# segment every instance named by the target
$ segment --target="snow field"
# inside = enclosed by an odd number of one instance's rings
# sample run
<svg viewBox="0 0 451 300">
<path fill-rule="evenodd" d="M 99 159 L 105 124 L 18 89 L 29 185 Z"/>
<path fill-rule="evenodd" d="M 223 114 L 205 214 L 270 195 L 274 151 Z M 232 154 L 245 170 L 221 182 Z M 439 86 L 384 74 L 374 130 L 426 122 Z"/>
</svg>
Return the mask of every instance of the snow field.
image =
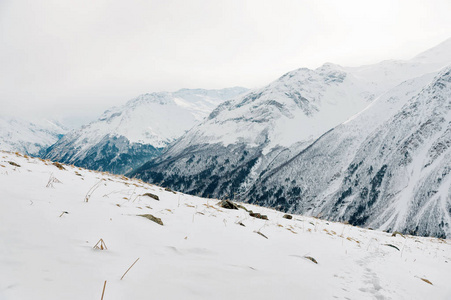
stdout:
<svg viewBox="0 0 451 300">
<path fill-rule="evenodd" d="M 290 220 L 283 218 L 284 213 L 243 203 L 246 208 L 268 216 L 268 220 L 253 218 L 243 209 L 229 210 L 217 206 L 218 200 L 201 198 L 170 191 L 136 180 L 64 165 L 65 170 L 61 170 L 51 162 L 0 151 L 0 299 L 101 299 L 103 284 L 107 280 L 104 299 L 372 299 L 449 299 L 451 295 L 451 244 L 449 240 L 398 235 L 394 237 L 387 233 L 296 215 Z M 139 215 L 148 213 L 163 220 L 163 227 Z M 100 238 L 106 243 L 107 250 L 92 249 Z M 159 196 L 159 202 L 142 194 L 151 193 Z M 138 257 L 137 262 L 121 280 L 125 272 Z M 305 257 L 314 257 L 318 265 Z"/>
</svg>

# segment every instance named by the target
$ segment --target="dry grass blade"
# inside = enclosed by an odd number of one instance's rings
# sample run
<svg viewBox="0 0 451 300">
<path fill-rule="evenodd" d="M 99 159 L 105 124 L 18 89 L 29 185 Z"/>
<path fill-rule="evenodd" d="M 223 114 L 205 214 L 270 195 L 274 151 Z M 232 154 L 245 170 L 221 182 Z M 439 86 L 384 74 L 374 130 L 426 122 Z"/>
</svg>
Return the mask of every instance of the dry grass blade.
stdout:
<svg viewBox="0 0 451 300">
<path fill-rule="evenodd" d="M 105 280 L 102 293 L 101 300 L 103 300 L 105 290 L 106 284 L 107 281 Z"/>
<path fill-rule="evenodd" d="M 311 261 L 316 264 L 318 264 L 318 263 L 315 258 L 314 258 L 310 256 L 304 256 L 305 258 L 310 260 Z"/>
<path fill-rule="evenodd" d="M 289 228 L 285 228 L 294 234 L 296 234 L 298 233 L 293 230 L 294 229 Z"/>
<path fill-rule="evenodd" d="M 391 244 L 383 244 L 385 245 L 393 248 L 399 251 L 401 250 L 397 247 Z"/>
<path fill-rule="evenodd" d="M 268 239 L 268 237 L 259 231 L 255 231 L 256 233 L 262 236 L 267 239 Z"/>
<path fill-rule="evenodd" d="M 89 189 L 85 197 L 85 202 L 88 202 L 90 197 L 91 197 L 94 191 L 99 187 L 102 182 L 102 180 L 101 180 L 98 182 L 93 186 Z"/>
<path fill-rule="evenodd" d="M 431 283 L 428 279 L 422 278 L 420 278 L 421 280 L 431 285 L 433 285 L 432 282 Z"/>
<path fill-rule="evenodd" d="M 127 270 L 123 275 L 121 278 L 121 281 L 124 277 L 128 272 L 136 263 L 140 258 L 137 258 L 135 261 Z"/>
<path fill-rule="evenodd" d="M 65 214 L 69 214 L 68 213 L 67 211 L 63 211 L 60 215 L 59 217 L 61 217 Z"/>
</svg>

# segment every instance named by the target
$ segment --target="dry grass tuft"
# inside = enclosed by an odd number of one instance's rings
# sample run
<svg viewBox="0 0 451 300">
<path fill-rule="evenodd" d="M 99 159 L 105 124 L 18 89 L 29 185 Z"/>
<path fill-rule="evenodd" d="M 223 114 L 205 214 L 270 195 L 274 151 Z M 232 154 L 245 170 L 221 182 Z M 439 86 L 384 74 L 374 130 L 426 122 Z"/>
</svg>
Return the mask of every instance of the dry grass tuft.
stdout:
<svg viewBox="0 0 451 300">
<path fill-rule="evenodd" d="M 288 228 L 286 228 L 287 230 L 295 234 L 296 234 L 298 233 L 293 230 L 294 229 Z"/>
<path fill-rule="evenodd" d="M 50 177 L 46 186 L 48 188 L 54 188 L 54 183 L 63 183 L 55 177 L 53 176 L 53 172 L 50 176 Z"/>
<path fill-rule="evenodd" d="M 100 250 L 106 250 L 108 249 L 105 243 L 102 238 L 95 244 L 95 247 L 94 245 L 93 249 Z"/>
<path fill-rule="evenodd" d="M 89 189 L 85 197 L 85 201 L 83 202 L 88 202 L 94 191 L 101 185 L 102 181 L 101 179 L 99 182 L 98 182 Z"/>
<path fill-rule="evenodd" d="M 63 165 L 57 162 L 55 162 L 52 164 L 58 168 L 58 169 L 62 170 L 66 170 Z"/>
</svg>

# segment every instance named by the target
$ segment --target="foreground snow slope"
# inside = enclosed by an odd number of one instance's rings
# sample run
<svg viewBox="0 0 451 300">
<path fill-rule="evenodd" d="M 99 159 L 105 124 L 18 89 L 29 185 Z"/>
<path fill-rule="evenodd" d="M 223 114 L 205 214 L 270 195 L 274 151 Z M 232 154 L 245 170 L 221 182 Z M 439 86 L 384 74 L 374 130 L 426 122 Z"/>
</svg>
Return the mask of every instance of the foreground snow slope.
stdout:
<svg viewBox="0 0 451 300">
<path fill-rule="evenodd" d="M 398 235 L 393 237 L 389 234 L 296 215 L 292 220 L 284 219 L 282 213 L 253 205 L 244 205 L 249 209 L 267 215 L 269 220 L 253 218 L 244 210 L 226 210 L 216 205 L 217 201 L 166 191 L 156 186 L 125 178 L 68 166 L 61 170 L 51 162 L 0 152 L 0 299 L 100 299 L 105 279 L 106 283 L 104 299 L 382 299 L 450 299 L 451 295 L 451 242 L 447 240 Z M 163 227 L 139 215 L 151 214 L 163 221 Z M 94 246 L 102 238 L 108 250 L 93 250 Z M 150 192 L 159 196 L 159 202 L 142 194 Z M 137 262 L 121 280 L 122 276 L 138 257 Z M 311 262 L 306 256 L 314 258 L 318 263 Z"/>
</svg>

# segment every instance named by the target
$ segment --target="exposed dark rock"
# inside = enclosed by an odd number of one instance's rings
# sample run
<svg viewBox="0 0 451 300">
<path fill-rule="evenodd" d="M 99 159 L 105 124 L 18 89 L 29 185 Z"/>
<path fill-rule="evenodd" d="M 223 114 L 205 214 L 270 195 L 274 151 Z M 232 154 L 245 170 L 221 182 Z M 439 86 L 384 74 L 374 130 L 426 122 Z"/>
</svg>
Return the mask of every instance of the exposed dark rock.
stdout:
<svg viewBox="0 0 451 300">
<path fill-rule="evenodd" d="M 261 219 L 266 220 L 268 220 L 268 217 L 265 215 L 263 215 L 259 213 L 253 213 L 252 211 L 248 214 L 252 217 Z"/>
<path fill-rule="evenodd" d="M 9 164 L 16 167 L 22 167 L 20 165 L 14 162 L 10 161 L 8 161 Z"/>
<path fill-rule="evenodd" d="M 226 209 L 233 209 L 238 210 L 238 206 L 232 202 L 228 200 L 223 200 L 217 204 L 219 205 L 219 206 Z"/>
<path fill-rule="evenodd" d="M 163 223 L 161 219 L 154 216 L 150 214 L 145 214 L 141 215 L 137 215 L 145 218 L 146 218 L 158 224 L 163 226 Z"/>
<path fill-rule="evenodd" d="M 159 196 L 156 195 L 151 193 L 145 193 L 141 196 L 147 196 L 159 201 Z"/>
<path fill-rule="evenodd" d="M 305 258 L 310 260 L 311 261 L 316 264 L 318 264 L 317 260 L 314 258 L 310 256 L 305 256 Z"/>
<path fill-rule="evenodd" d="M 167 188 L 166 186 L 165 191 L 171 192 L 175 194 L 177 193 L 168 187 Z"/>
</svg>

